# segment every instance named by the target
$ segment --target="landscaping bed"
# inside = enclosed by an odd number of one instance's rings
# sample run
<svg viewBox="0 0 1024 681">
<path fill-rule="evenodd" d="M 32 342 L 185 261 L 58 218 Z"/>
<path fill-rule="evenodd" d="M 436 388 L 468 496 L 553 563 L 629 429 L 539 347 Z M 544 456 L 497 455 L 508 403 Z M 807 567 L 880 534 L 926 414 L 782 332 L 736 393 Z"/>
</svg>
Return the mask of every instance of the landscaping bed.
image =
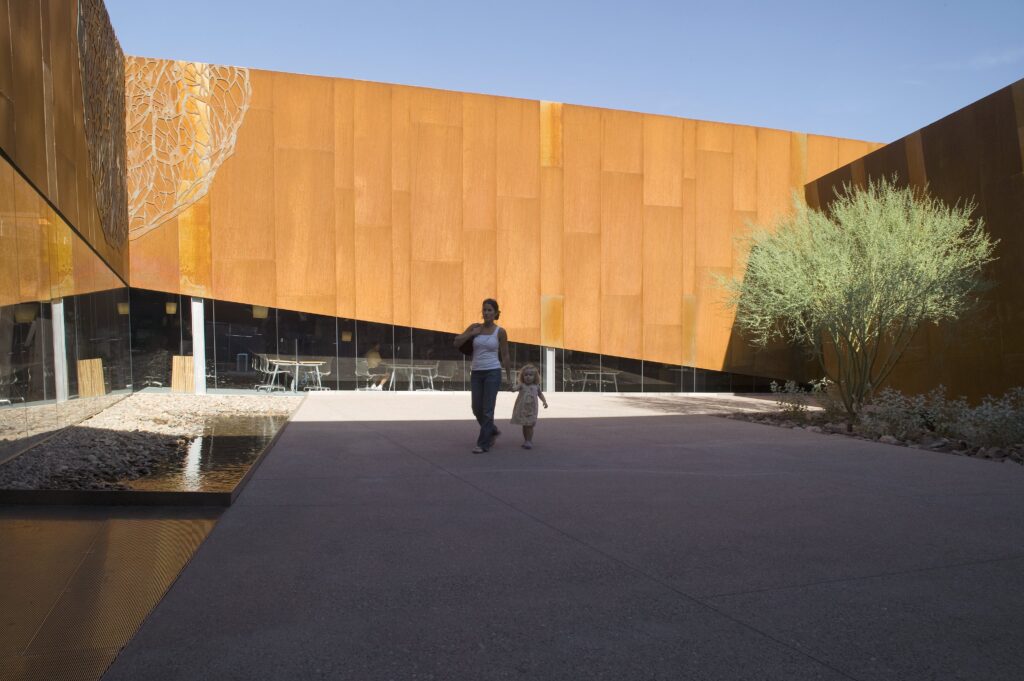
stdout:
<svg viewBox="0 0 1024 681">
<path fill-rule="evenodd" d="M 267 424 L 257 428 L 277 429 L 297 407 L 302 398 L 264 395 L 214 396 L 139 393 L 130 396 L 78 425 L 62 430 L 15 458 L 0 466 L 0 490 L 133 490 L 131 482 L 181 464 L 189 454 L 190 447 L 197 438 L 208 434 L 212 423 L 231 423 L 233 418 L 246 429 L 252 429 L 251 423 Z"/>
</svg>

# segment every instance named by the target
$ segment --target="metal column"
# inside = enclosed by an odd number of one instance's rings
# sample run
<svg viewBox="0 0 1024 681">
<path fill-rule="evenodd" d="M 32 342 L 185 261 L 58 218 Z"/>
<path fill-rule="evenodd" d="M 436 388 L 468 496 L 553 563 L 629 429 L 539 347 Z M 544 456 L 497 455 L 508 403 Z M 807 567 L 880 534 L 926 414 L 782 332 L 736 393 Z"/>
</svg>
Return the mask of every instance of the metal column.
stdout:
<svg viewBox="0 0 1024 681">
<path fill-rule="evenodd" d="M 192 336 L 193 362 L 195 394 L 206 394 L 207 390 L 206 381 L 206 354 L 204 308 L 204 299 L 192 297 L 191 302 Z"/>
</svg>

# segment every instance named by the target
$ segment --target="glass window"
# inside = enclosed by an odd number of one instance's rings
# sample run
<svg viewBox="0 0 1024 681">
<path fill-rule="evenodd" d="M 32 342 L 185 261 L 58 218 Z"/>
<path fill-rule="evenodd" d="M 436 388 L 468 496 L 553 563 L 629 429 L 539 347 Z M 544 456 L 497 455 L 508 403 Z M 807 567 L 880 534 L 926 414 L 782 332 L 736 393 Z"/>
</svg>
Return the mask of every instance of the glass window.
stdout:
<svg viewBox="0 0 1024 681">
<path fill-rule="evenodd" d="M 562 391 L 577 391 L 600 392 L 601 388 L 600 374 L 601 366 L 601 358 L 599 354 L 567 350 L 561 350 L 560 355 L 561 360 L 558 364 L 556 380 L 562 387 Z"/>
<path fill-rule="evenodd" d="M 731 381 L 732 375 L 728 373 L 701 369 L 696 369 L 695 388 L 696 392 L 731 392 Z"/>
<path fill-rule="evenodd" d="M 599 377 L 602 392 L 640 392 L 643 388 L 643 364 L 641 360 L 602 355 L 601 360 L 601 371 Z"/>
<path fill-rule="evenodd" d="M 277 324 L 279 369 L 288 373 L 288 379 L 296 390 L 314 389 L 336 389 L 338 380 L 337 363 L 338 342 L 337 321 L 336 317 L 279 309 L 277 313 Z"/>
<path fill-rule="evenodd" d="M 412 329 L 413 346 L 413 370 L 417 375 L 417 384 L 420 389 L 447 390 L 465 390 L 467 377 L 464 356 L 454 345 L 455 334 L 426 330 Z"/>
<path fill-rule="evenodd" d="M 643 361 L 643 392 L 681 392 L 685 367 L 657 362 Z"/>
<path fill-rule="evenodd" d="M 192 355 L 191 326 L 191 310 L 188 297 L 140 289 L 132 289 L 130 305 L 132 366 L 135 375 L 134 386 L 138 391 L 150 387 L 170 388 L 172 356 L 177 355 Z"/>
<path fill-rule="evenodd" d="M 217 389 L 254 389 L 259 386 L 284 385 L 278 376 L 274 376 L 269 364 L 269 358 L 278 356 L 277 310 L 269 307 L 220 301 L 213 301 L 212 320 L 213 332 L 208 334 L 206 341 L 208 355 L 212 353 L 215 361 L 215 385 Z"/>
<path fill-rule="evenodd" d="M 395 381 L 401 379 L 393 369 L 395 358 L 394 328 L 390 325 L 371 322 L 355 321 L 356 352 L 353 372 L 357 382 L 357 389 L 388 389 L 395 386 Z"/>
</svg>

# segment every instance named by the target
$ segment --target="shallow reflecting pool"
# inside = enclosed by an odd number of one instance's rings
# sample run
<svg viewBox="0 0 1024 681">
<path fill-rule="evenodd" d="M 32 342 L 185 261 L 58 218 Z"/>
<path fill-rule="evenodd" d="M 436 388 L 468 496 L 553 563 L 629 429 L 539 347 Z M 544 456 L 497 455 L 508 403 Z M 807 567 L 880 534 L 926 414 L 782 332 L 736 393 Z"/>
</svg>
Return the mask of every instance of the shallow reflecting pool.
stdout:
<svg viewBox="0 0 1024 681">
<path fill-rule="evenodd" d="M 214 418 L 207 424 L 203 435 L 192 440 L 183 459 L 162 465 L 153 473 L 142 478 L 124 483 L 131 489 L 150 491 L 231 492 L 286 421 L 288 416 L 273 416 L 231 416 Z"/>
</svg>

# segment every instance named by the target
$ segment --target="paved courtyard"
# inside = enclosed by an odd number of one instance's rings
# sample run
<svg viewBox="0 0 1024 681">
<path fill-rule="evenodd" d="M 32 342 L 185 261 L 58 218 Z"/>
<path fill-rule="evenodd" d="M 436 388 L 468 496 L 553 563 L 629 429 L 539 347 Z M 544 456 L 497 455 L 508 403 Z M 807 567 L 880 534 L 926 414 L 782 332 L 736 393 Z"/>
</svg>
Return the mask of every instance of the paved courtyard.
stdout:
<svg viewBox="0 0 1024 681">
<path fill-rule="evenodd" d="M 220 519 L 183 573 L 103 679 L 109 681 L 193 679 L 550 679 L 995 680 L 1020 681 L 1024 656 L 1024 467 L 722 419 L 713 413 L 758 404 L 740 398 L 551 394 L 531 451 L 522 451 L 517 430 L 507 425 L 497 447 L 486 455 L 470 455 L 475 435 L 466 394 L 311 394 L 237 502 Z M 505 393 L 499 401 L 499 416 L 507 420 L 514 396 Z"/>
</svg>

